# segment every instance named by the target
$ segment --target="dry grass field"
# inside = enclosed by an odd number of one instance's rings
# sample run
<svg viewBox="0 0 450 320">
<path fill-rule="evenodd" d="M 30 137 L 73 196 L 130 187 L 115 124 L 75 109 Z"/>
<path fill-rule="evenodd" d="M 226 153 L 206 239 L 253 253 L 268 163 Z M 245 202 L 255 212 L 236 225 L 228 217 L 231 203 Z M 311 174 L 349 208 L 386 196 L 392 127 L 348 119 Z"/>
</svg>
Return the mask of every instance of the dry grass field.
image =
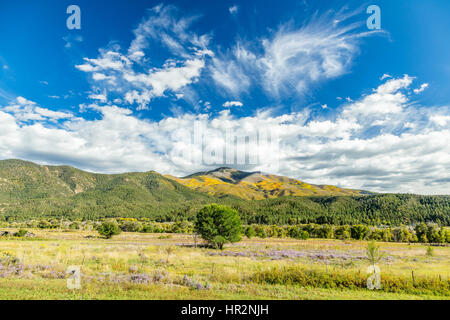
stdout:
<svg viewBox="0 0 450 320">
<path fill-rule="evenodd" d="M 109 240 L 99 238 L 95 232 L 79 231 L 64 232 L 49 230 L 29 230 L 36 234 L 35 238 L 0 237 L 0 299 L 449 299 L 450 257 L 450 247 L 433 247 L 433 255 L 427 254 L 426 246 L 418 244 L 378 243 L 384 256 L 379 264 L 382 279 L 390 279 L 389 286 L 373 291 L 359 285 L 355 278 L 364 279 L 368 277 L 366 271 L 369 264 L 366 255 L 367 242 L 363 241 L 268 239 L 251 238 L 225 247 L 223 251 L 201 247 L 192 235 L 123 233 Z M 79 266 L 81 271 L 81 289 L 67 289 L 68 266 Z M 296 276 L 295 271 L 305 272 L 306 279 Z M 348 287 L 345 281 L 356 284 Z M 293 275 L 286 281 L 288 272 Z"/>
</svg>

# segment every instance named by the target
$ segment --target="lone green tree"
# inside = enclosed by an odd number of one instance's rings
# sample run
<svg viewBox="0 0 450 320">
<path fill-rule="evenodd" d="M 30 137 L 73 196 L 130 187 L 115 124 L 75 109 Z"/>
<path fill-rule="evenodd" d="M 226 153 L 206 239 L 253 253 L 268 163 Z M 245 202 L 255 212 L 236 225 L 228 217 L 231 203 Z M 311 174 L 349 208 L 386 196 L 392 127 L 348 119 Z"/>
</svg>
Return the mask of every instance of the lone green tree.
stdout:
<svg viewBox="0 0 450 320">
<path fill-rule="evenodd" d="M 109 221 L 105 221 L 100 225 L 97 228 L 98 233 L 105 238 L 108 239 L 112 238 L 112 236 L 117 235 L 121 233 L 121 230 L 118 224 L 115 220 L 107 220 Z"/>
<path fill-rule="evenodd" d="M 213 246 L 222 250 L 225 243 L 233 243 L 241 240 L 242 228 L 240 217 L 237 211 L 229 207 L 215 204 L 211 204 L 204 207 L 198 212 L 194 228 L 196 233 L 200 235 L 206 241 Z"/>
</svg>

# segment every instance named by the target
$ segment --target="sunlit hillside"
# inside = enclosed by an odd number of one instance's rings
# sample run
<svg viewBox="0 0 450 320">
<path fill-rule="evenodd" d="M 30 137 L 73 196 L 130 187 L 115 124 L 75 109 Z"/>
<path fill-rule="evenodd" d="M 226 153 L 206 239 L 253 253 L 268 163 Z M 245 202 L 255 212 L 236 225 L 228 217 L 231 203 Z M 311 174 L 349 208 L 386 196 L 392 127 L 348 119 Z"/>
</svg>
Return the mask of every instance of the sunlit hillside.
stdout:
<svg viewBox="0 0 450 320">
<path fill-rule="evenodd" d="M 308 196 L 317 195 L 324 196 L 359 195 L 368 194 L 365 191 L 340 188 L 335 186 L 325 185 L 315 185 L 291 178 L 258 172 L 245 172 L 230 168 L 219 168 L 219 169 L 207 172 L 198 173 L 182 178 L 178 178 L 167 175 L 166 177 L 170 178 L 190 188 L 200 191 L 206 192 L 211 195 L 233 195 L 245 199 L 259 200 L 269 198 L 274 198 L 282 196 Z"/>
</svg>

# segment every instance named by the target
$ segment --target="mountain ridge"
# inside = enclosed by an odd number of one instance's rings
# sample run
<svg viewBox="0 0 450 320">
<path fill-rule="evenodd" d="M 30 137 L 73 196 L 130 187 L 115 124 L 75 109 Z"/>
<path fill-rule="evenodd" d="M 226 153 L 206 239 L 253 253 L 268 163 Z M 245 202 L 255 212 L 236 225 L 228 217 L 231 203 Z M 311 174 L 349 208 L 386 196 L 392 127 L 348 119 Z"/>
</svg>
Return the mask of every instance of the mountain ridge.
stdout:
<svg viewBox="0 0 450 320">
<path fill-rule="evenodd" d="M 391 223 L 396 225 L 427 221 L 437 222 L 450 226 L 450 196 L 428 196 L 397 194 L 355 194 L 351 192 L 343 197 L 341 189 L 331 186 L 318 186 L 321 194 L 297 196 L 291 194 L 305 189 L 311 194 L 317 186 L 305 184 L 298 180 L 256 172 L 252 173 L 226 168 L 200 173 L 187 179 L 199 185 L 189 187 L 175 180 L 180 178 L 164 176 L 154 171 L 113 174 L 92 173 L 67 166 L 48 166 L 20 160 L 0 160 L 0 221 L 10 221 L 40 219 L 82 219 L 93 220 L 111 217 L 125 217 L 147 219 L 154 221 L 174 221 L 193 220 L 200 208 L 207 204 L 216 203 L 227 205 L 238 210 L 244 223 L 273 224 L 314 223 L 349 224 L 359 223 L 374 224 L 382 224 Z"/>
<path fill-rule="evenodd" d="M 339 187 L 330 185 L 317 185 L 304 182 L 300 180 L 259 171 L 251 172 L 240 171 L 236 169 L 227 167 L 221 167 L 213 170 L 195 173 L 185 177 L 179 178 L 169 175 L 165 176 L 193 189 L 208 193 L 213 196 L 222 195 L 232 195 L 249 200 L 260 200 L 268 198 L 276 198 L 282 196 L 312 196 L 316 195 L 325 196 L 341 196 L 375 194 L 367 191 Z"/>
<path fill-rule="evenodd" d="M 52 190 L 61 195 L 80 194 L 95 187 L 98 182 L 119 177 L 123 175 L 157 175 L 178 183 L 190 189 L 214 196 L 222 196 L 229 195 L 248 200 L 259 200 L 284 196 L 310 196 L 314 195 L 329 196 L 364 195 L 373 193 L 361 190 L 342 188 L 329 185 L 319 185 L 311 184 L 295 179 L 284 176 L 280 176 L 259 171 L 247 172 L 228 167 L 222 167 L 212 170 L 194 173 L 184 177 L 176 177 L 169 174 L 163 175 L 153 170 L 140 172 L 128 172 L 112 174 L 96 173 L 83 170 L 67 165 L 41 165 L 33 162 L 17 159 L 0 160 L 0 167 L 3 171 L 7 168 L 17 171 L 24 176 L 13 179 L 26 181 L 30 191 L 35 185 L 35 179 L 30 180 L 31 172 L 42 170 L 44 174 L 40 175 L 49 192 Z M 7 186 L 5 172 L 0 172 L 0 188 Z M 60 185 L 63 189 L 50 188 L 49 184 Z"/>
</svg>

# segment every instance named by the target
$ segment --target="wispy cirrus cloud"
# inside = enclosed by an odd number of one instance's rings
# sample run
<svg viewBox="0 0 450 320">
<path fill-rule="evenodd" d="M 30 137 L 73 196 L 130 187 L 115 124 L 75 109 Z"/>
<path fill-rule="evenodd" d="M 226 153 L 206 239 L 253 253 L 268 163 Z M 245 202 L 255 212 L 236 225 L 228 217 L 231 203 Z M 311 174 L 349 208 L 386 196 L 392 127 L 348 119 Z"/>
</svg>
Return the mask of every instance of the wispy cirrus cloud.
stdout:
<svg viewBox="0 0 450 320">
<path fill-rule="evenodd" d="M 302 95 L 314 85 L 341 76 L 349 71 L 354 59 L 359 53 L 360 39 L 382 31 L 361 31 L 362 23 L 349 23 L 346 21 L 361 12 L 357 11 L 346 13 L 341 11 L 337 13 L 329 12 L 321 16 L 314 16 L 308 23 L 297 29 L 290 23 L 285 23 L 270 37 L 249 41 L 239 40 L 232 49 L 228 50 L 225 54 L 218 55 L 213 59 L 213 63 L 210 67 L 211 74 L 217 85 L 227 90 L 232 94 L 237 96 L 247 91 L 250 86 L 261 86 L 269 96 L 278 97 L 282 94 L 293 94 Z"/>
<path fill-rule="evenodd" d="M 211 87 L 211 79 L 218 88 L 217 92 L 223 96 L 237 98 L 253 89 L 262 90 L 268 97 L 276 99 L 282 96 L 302 95 L 316 85 L 349 72 L 355 58 L 358 54 L 361 39 L 379 31 L 366 32 L 361 23 L 349 23 L 348 20 L 361 12 L 329 12 L 321 16 L 315 16 L 301 27 L 295 27 L 292 22 L 283 24 L 269 36 L 248 41 L 240 40 L 224 51 L 215 44 L 211 34 L 198 34 L 192 31 L 192 26 L 200 16 L 182 16 L 176 7 L 161 4 L 148 11 L 148 16 L 133 30 L 134 38 L 126 51 L 114 43 L 100 50 L 97 58 L 84 58 L 84 63 L 75 67 L 81 71 L 91 74 L 93 91 L 102 89 L 120 96 L 123 101 L 130 105 L 136 104 L 138 109 L 145 109 L 153 98 L 185 94 L 187 99 L 194 92 L 188 87 L 197 83 L 201 88 Z M 229 12 L 236 13 L 237 8 L 232 7 Z"/>
</svg>

